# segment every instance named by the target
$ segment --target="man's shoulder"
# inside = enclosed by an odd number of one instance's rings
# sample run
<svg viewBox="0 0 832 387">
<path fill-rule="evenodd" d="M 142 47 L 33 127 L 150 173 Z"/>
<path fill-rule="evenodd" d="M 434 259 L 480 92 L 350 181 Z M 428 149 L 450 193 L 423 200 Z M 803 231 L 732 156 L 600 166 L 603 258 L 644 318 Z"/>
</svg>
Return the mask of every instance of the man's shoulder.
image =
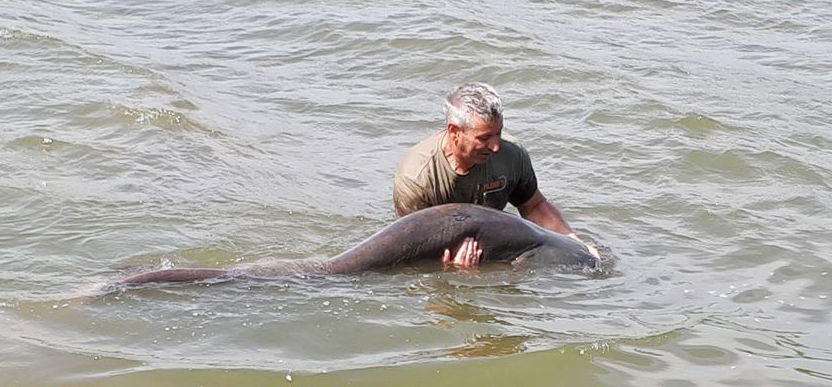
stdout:
<svg viewBox="0 0 832 387">
<path fill-rule="evenodd" d="M 435 133 L 416 144 L 409 149 L 402 158 L 397 173 L 397 177 L 405 177 L 411 180 L 418 180 L 418 177 L 433 163 L 434 159 L 438 153 L 439 146 L 444 136 L 444 132 L 440 131 Z"/>
<path fill-rule="evenodd" d="M 503 157 L 504 156 L 512 158 L 525 157 L 529 157 L 526 149 L 519 141 L 516 137 L 508 133 L 503 132 L 500 145 L 501 149 L 497 154 L 503 153 Z"/>
</svg>

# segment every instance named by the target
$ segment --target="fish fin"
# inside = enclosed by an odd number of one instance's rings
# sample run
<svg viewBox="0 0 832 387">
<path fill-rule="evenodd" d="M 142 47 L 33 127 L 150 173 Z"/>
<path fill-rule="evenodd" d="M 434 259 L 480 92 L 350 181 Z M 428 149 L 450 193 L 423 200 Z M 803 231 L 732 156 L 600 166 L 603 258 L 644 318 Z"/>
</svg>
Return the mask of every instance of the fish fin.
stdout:
<svg viewBox="0 0 832 387">
<path fill-rule="evenodd" d="M 517 257 L 512 260 L 511 263 L 512 267 L 517 268 L 523 268 L 529 266 L 530 262 L 537 254 L 537 249 L 532 249 L 524 252 Z"/>
</svg>

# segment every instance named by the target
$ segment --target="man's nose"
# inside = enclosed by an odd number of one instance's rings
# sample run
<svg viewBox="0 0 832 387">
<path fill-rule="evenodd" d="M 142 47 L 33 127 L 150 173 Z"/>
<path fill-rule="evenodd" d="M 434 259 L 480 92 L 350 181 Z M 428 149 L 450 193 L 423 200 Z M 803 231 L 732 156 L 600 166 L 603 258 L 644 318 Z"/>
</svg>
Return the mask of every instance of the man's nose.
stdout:
<svg viewBox="0 0 832 387">
<path fill-rule="evenodd" d="M 500 141 L 499 137 L 495 137 L 489 140 L 488 148 L 491 152 L 496 153 L 500 150 Z"/>
</svg>

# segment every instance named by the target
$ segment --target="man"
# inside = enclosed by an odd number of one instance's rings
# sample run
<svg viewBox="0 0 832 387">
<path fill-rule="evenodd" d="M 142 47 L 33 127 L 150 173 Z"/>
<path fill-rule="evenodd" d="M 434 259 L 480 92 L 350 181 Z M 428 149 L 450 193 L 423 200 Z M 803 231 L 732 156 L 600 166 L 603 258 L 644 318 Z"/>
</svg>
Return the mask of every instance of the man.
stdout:
<svg viewBox="0 0 832 387">
<path fill-rule="evenodd" d="M 508 202 L 517 207 L 522 217 L 550 230 L 569 236 L 583 243 L 568 225 L 557 208 L 548 201 L 538 190 L 536 177 L 527 151 L 509 137 L 503 137 L 503 115 L 500 97 L 492 87 L 481 83 L 470 83 L 459 86 L 445 98 L 446 129 L 433 135 L 411 148 L 401 161 L 394 181 L 393 198 L 397 216 L 403 216 L 420 209 L 446 203 L 465 202 L 483 205 L 502 210 Z M 444 264 L 461 268 L 468 268 L 478 264 L 482 251 L 475 240 L 467 238 L 455 250 L 455 255 L 446 249 L 443 259 Z M 598 258 L 598 252 L 594 247 L 586 245 L 590 252 Z"/>
</svg>

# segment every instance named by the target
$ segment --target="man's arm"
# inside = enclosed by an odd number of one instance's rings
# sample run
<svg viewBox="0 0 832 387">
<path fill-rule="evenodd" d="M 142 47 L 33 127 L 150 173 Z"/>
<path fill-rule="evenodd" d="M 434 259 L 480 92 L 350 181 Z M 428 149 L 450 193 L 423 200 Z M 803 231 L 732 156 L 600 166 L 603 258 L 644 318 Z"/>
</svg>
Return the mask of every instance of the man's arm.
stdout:
<svg viewBox="0 0 832 387">
<path fill-rule="evenodd" d="M 557 208 L 553 205 L 537 190 L 530 199 L 518 207 L 521 216 L 526 219 L 542 227 L 558 233 L 566 235 L 584 244 L 592 255 L 597 258 L 601 258 L 596 248 L 583 242 L 569 226 Z"/>
<path fill-rule="evenodd" d="M 542 227 L 564 235 L 575 234 L 572 230 L 562 216 L 558 209 L 545 198 L 538 189 L 530 199 L 518 207 L 519 212 L 522 217 Z"/>
</svg>

